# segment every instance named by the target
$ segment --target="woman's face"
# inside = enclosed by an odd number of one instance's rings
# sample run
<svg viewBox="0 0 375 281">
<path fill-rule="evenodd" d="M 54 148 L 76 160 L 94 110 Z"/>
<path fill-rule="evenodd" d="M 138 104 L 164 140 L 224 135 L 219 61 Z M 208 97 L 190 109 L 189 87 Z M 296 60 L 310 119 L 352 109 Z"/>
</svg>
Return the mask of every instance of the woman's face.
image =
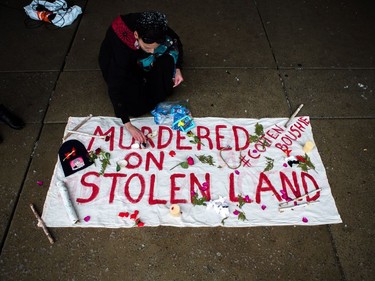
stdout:
<svg viewBox="0 0 375 281">
<path fill-rule="evenodd" d="M 154 53 L 154 50 L 161 44 L 159 44 L 155 42 L 150 44 L 144 43 L 145 42 L 141 39 L 143 38 L 140 38 L 138 39 L 139 45 L 143 51 L 144 50 L 147 53 Z"/>
<path fill-rule="evenodd" d="M 149 44 L 144 42 L 139 36 L 136 30 L 134 33 L 135 38 L 138 40 L 138 41 L 140 48 L 147 53 L 154 53 L 154 50 L 161 44 L 154 42 Z"/>
</svg>

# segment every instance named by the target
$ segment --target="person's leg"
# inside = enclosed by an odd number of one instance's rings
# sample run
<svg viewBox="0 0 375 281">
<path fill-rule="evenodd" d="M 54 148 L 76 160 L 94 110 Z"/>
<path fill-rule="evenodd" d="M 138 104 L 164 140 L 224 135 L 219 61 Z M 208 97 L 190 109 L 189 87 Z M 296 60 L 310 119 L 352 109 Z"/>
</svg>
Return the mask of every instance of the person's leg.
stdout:
<svg viewBox="0 0 375 281">
<path fill-rule="evenodd" d="M 21 119 L 17 116 L 11 112 L 2 104 L 0 104 L 0 120 L 7 124 L 9 126 L 14 129 L 22 129 L 25 125 L 25 124 L 22 119 Z"/>
<path fill-rule="evenodd" d="M 144 80 L 140 76 L 138 80 L 123 81 L 121 88 L 118 85 L 114 86 L 108 85 L 108 90 L 111 101 L 115 111 L 115 115 L 123 120 L 125 115 L 136 117 L 140 116 L 150 111 L 160 102 L 164 101 L 168 96 L 172 94 L 173 88 L 174 60 L 170 55 L 163 55 L 156 60 L 151 70 L 144 73 Z"/>
<path fill-rule="evenodd" d="M 146 80 L 146 84 L 145 93 L 150 104 L 154 106 L 158 103 L 165 100 L 169 96 L 173 93 L 173 87 L 174 63 L 173 59 L 169 54 L 164 54 L 164 55 L 156 59 L 153 66 L 151 70 L 145 74 Z"/>
<path fill-rule="evenodd" d="M 138 82 L 133 81 L 129 81 L 128 85 L 124 89 L 124 97 L 125 101 L 124 104 L 131 116 L 137 117 L 151 111 L 159 103 L 163 101 L 173 93 L 173 87 L 174 63 L 173 58 L 169 55 L 166 54 L 156 59 L 153 66 L 149 72 L 144 72 L 144 79 L 140 78 Z"/>
<path fill-rule="evenodd" d="M 116 117 L 120 117 L 123 122 L 127 122 L 129 117 L 130 116 L 137 117 L 142 115 L 153 109 L 149 103 L 145 94 L 145 83 L 141 81 L 132 81 L 124 81 L 124 85 L 120 86 L 108 86 L 108 91 L 115 113 Z"/>
</svg>

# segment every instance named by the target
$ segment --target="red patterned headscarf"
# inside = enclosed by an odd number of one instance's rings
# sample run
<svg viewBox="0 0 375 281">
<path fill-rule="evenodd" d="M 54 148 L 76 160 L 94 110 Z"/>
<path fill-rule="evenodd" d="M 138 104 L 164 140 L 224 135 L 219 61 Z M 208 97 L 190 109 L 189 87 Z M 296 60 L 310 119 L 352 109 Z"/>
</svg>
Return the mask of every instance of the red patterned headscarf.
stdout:
<svg viewBox="0 0 375 281">
<path fill-rule="evenodd" d="M 130 30 L 128 26 L 124 23 L 120 15 L 112 22 L 112 28 L 120 40 L 129 47 L 134 50 L 138 50 L 135 44 L 136 43 L 136 39 L 134 36 L 134 32 Z"/>
</svg>

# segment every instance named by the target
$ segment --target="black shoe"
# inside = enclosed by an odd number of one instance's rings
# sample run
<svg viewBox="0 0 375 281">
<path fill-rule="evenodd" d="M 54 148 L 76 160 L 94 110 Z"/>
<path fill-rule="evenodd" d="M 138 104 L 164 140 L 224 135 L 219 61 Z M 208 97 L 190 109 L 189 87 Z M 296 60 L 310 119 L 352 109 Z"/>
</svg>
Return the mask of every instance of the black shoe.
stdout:
<svg viewBox="0 0 375 281">
<path fill-rule="evenodd" d="M 9 126 L 14 129 L 22 129 L 25 125 L 25 124 L 20 118 L 16 116 L 7 109 L 4 105 L 0 105 L 0 120 L 7 124 Z"/>
</svg>

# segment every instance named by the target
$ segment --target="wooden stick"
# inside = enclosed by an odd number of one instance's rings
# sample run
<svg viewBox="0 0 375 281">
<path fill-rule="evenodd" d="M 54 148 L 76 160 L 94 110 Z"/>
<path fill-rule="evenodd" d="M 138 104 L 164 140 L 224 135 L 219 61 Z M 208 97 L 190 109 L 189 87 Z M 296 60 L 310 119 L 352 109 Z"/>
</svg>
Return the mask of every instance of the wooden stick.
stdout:
<svg viewBox="0 0 375 281">
<path fill-rule="evenodd" d="M 64 157 L 63 162 L 67 159 L 69 159 L 71 155 L 75 153 L 76 152 L 74 148 L 73 148 L 71 152 L 67 154 L 65 158 Z"/>
<path fill-rule="evenodd" d="M 78 131 L 71 130 L 67 130 L 68 133 L 72 134 L 76 134 L 90 137 L 99 138 L 105 139 L 108 136 L 96 135 L 90 134 Z"/>
<path fill-rule="evenodd" d="M 292 115 L 284 126 L 286 127 L 284 128 L 287 128 L 289 124 L 296 115 L 297 115 L 304 105 L 302 103 Z"/>
<path fill-rule="evenodd" d="M 282 207 L 285 206 L 292 202 L 294 202 L 304 198 L 312 194 L 322 190 L 323 189 L 319 188 L 314 190 L 313 190 L 299 197 L 293 199 L 289 201 L 280 203 L 279 206 L 280 208 L 284 208 Z"/>
<path fill-rule="evenodd" d="M 292 201 L 296 201 L 304 198 L 307 197 L 307 196 L 322 190 L 323 189 L 319 188 L 314 190 L 313 190 L 303 195 L 292 200 Z"/>
<path fill-rule="evenodd" d="M 92 118 L 93 115 L 91 114 L 88 116 L 72 129 L 72 131 L 76 131 L 77 130 L 85 124 L 88 120 Z M 66 140 L 70 135 L 71 137 L 72 133 L 70 133 L 66 134 L 63 138 L 63 140 Z"/>
<path fill-rule="evenodd" d="M 54 244 L 54 240 L 50 233 L 49 233 L 48 229 L 45 224 L 41 217 L 40 216 L 37 212 L 33 204 L 30 203 L 30 207 L 36 218 L 37 218 L 38 222 L 42 228 L 48 239 L 51 244 Z"/>
<path fill-rule="evenodd" d="M 313 201 L 311 202 L 305 202 L 300 204 L 288 206 L 279 206 L 279 212 L 281 212 L 287 209 L 292 209 L 300 207 L 307 206 L 311 204 L 312 204 L 320 203 L 320 201 Z"/>
</svg>

